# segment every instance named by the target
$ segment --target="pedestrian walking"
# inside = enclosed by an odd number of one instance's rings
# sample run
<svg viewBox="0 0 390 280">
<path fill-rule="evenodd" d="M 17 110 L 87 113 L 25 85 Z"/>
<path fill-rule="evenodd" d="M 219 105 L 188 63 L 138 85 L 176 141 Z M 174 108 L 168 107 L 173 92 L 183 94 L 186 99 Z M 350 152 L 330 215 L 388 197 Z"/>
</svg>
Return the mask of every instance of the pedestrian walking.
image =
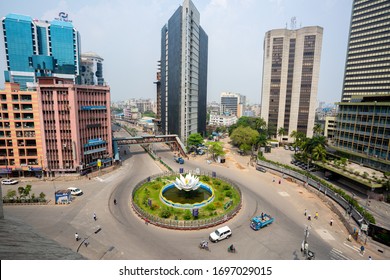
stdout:
<svg viewBox="0 0 390 280">
<path fill-rule="evenodd" d="M 372 260 L 372 257 L 370 256 L 369 255 L 368 260 Z"/>
<path fill-rule="evenodd" d="M 95 213 L 93 213 L 93 218 L 95 222 L 97 219 L 97 217 Z"/>
<path fill-rule="evenodd" d="M 334 225 L 333 224 L 333 219 L 331 218 L 330 222 L 330 226 Z"/>
<path fill-rule="evenodd" d="M 271 182 L 275 182 L 275 177 L 273 177 L 273 181 Z"/>
<path fill-rule="evenodd" d="M 85 240 L 84 243 L 84 244 L 86 248 L 89 244 L 88 240 Z"/>
<path fill-rule="evenodd" d="M 363 254 L 364 254 L 365 247 L 362 245 L 360 248 L 360 253 Z"/>
<path fill-rule="evenodd" d="M 281 184 L 281 179 L 279 179 L 279 184 Z"/>
<path fill-rule="evenodd" d="M 145 223 L 147 226 L 149 222 L 147 218 L 145 218 Z"/>
<path fill-rule="evenodd" d="M 308 220 L 311 221 L 311 216 L 312 215 L 308 214 Z"/>
<path fill-rule="evenodd" d="M 304 216 L 307 216 L 307 209 L 305 209 L 304 212 Z"/>
<path fill-rule="evenodd" d="M 319 219 L 318 218 L 319 215 L 317 211 L 315 214 L 315 219 Z"/>
<path fill-rule="evenodd" d="M 75 234 L 75 240 L 78 241 L 79 240 L 79 236 L 77 232 Z"/>
<path fill-rule="evenodd" d="M 114 205 L 118 204 L 117 203 L 117 200 L 115 198 L 114 200 Z"/>
</svg>

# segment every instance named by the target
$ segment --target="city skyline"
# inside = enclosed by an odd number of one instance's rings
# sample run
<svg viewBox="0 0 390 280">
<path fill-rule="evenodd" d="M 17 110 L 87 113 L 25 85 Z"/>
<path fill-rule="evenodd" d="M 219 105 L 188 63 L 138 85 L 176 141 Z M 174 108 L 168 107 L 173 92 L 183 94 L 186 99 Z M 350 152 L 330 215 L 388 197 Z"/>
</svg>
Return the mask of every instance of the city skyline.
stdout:
<svg viewBox="0 0 390 280">
<path fill-rule="evenodd" d="M 236 92 L 247 96 L 249 103 L 260 103 L 262 78 L 263 41 L 266 32 L 270 29 L 291 27 L 291 18 L 296 17 L 295 29 L 304 26 L 320 26 L 324 28 L 323 52 L 320 69 L 318 100 L 332 103 L 340 101 L 341 97 L 347 47 L 349 25 L 352 5 L 352 1 L 310 1 L 306 0 L 292 1 L 239 1 L 217 0 L 208 1 L 193 0 L 202 16 L 202 26 L 209 32 L 208 102 L 218 100 L 221 92 L 226 91 Z M 105 79 L 111 88 L 113 102 L 137 97 L 157 98 L 154 84 L 160 50 L 160 33 L 161 27 L 178 6 L 182 4 L 182 0 L 168 1 L 116 1 L 108 3 L 101 1 L 55 1 L 39 0 L 34 2 L 18 0 L 0 3 L 1 18 L 10 13 L 20 13 L 37 19 L 50 20 L 56 18 L 61 11 L 68 13 L 76 29 L 80 32 L 82 52 L 95 52 L 104 58 Z M 0 86 L 4 81 L 4 42 L 1 42 Z"/>
</svg>

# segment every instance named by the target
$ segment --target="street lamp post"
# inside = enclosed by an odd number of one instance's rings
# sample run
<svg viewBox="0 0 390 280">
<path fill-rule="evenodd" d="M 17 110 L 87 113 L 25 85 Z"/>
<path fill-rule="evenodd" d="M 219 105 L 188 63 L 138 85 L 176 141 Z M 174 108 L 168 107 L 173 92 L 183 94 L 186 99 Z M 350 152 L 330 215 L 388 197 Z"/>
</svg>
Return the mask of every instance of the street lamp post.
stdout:
<svg viewBox="0 0 390 280">
<path fill-rule="evenodd" d="M 304 240 L 302 246 L 302 251 L 304 255 L 307 255 L 308 253 L 308 246 L 307 239 L 309 235 L 309 228 L 310 230 L 309 226 L 306 225 L 304 231 Z"/>
</svg>

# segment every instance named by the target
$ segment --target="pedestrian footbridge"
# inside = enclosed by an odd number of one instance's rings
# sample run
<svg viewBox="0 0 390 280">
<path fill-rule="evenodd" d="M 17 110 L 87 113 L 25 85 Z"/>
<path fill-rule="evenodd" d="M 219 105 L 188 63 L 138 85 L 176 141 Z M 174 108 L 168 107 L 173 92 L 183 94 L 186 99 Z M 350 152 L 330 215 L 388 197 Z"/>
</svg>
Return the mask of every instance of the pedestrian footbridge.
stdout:
<svg viewBox="0 0 390 280">
<path fill-rule="evenodd" d="M 118 137 L 113 139 L 114 141 L 114 147 L 125 145 L 141 145 L 157 143 L 171 143 L 174 147 L 183 157 L 187 157 L 187 153 L 185 147 L 177 135 L 141 135 L 143 136 L 122 137 Z"/>
</svg>

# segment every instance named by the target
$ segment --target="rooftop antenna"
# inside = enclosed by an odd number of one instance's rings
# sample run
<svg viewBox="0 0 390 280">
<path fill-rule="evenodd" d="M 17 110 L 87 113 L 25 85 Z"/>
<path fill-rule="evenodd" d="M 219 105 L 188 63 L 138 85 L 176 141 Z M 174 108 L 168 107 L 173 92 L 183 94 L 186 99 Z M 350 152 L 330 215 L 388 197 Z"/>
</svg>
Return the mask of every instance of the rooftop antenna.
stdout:
<svg viewBox="0 0 390 280">
<path fill-rule="evenodd" d="M 291 21 L 290 26 L 291 24 L 291 29 L 294 30 L 296 29 L 296 17 L 295 16 L 291 18 Z"/>
</svg>

